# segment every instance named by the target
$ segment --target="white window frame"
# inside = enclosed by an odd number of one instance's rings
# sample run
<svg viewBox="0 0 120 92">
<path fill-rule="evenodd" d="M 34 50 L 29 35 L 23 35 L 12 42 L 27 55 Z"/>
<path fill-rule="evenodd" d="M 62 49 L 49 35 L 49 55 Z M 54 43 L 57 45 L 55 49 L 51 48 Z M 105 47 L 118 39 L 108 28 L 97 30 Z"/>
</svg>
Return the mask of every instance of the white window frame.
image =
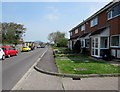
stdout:
<svg viewBox="0 0 120 92">
<path fill-rule="evenodd" d="M 85 46 L 86 48 L 90 48 L 90 39 L 85 39 Z M 89 40 L 89 47 L 86 47 L 86 40 Z"/>
<path fill-rule="evenodd" d="M 85 29 L 85 24 L 81 26 L 81 31 L 84 31 Z"/>
<path fill-rule="evenodd" d="M 100 57 L 100 37 L 94 37 L 93 39 L 92 37 L 92 41 L 91 54 L 91 55 L 96 57 Z M 96 38 L 98 39 L 98 47 L 96 47 Z M 99 50 L 98 51 L 98 55 L 95 55 L 95 50 Z M 94 47 L 93 44 L 93 40 L 94 42 Z M 92 52 L 93 51 L 94 49 L 94 52 Z"/>
<path fill-rule="evenodd" d="M 107 17 L 108 15 L 108 20 L 112 19 L 112 11 L 111 10 L 109 11 Z M 109 16 L 110 13 L 110 18 Z"/>
<path fill-rule="evenodd" d="M 81 48 L 84 48 L 85 46 L 85 39 L 81 39 Z"/>
<path fill-rule="evenodd" d="M 75 34 L 79 33 L 78 32 L 78 29 L 75 29 Z"/>
<path fill-rule="evenodd" d="M 90 22 L 90 27 L 94 27 L 94 26 L 98 25 L 98 17 L 93 18 Z"/>
<path fill-rule="evenodd" d="M 119 48 L 120 46 L 120 35 L 112 35 L 110 38 L 110 47 L 117 48 Z M 115 36 L 119 36 L 119 46 L 112 46 L 112 37 L 114 37 Z"/>
<path fill-rule="evenodd" d="M 108 43 L 107 44 L 107 48 L 103 48 L 100 46 L 100 49 L 109 49 L 109 37 L 107 36 L 101 36 L 100 39 L 100 44 L 101 46 L 101 38 L 103 37 L 107 37 L 108 39 L 107 38 Z"/>
<path fill-rule="evenodd" d="M 108 16 L 108 20 L 112 19 L 116 17 L 120 16 L 120 14 L 117 15 L 113 17 L 113 15 L 112 17 L 113 13 L 112 9 L 108 11 L 108 15 L 106 16 Z M 111 17 L 109 19 L 109 13 L 111 13 Z"/>
<path fill-rule="evenodd" d="M 113 17 L 112 16 L 113 13 L 111 9 L 108 13 L 108 20 L 110 20 L 119 16 L 120 16 L 120 14 L 117 15 Z M 109 19 L 109 14 L 111 11 L 111 17 Z"/>
<path fill-rule="evenodd" d="M 72 36 L 72 30 L 70 33 L 70 36 Z"/>
</svg>

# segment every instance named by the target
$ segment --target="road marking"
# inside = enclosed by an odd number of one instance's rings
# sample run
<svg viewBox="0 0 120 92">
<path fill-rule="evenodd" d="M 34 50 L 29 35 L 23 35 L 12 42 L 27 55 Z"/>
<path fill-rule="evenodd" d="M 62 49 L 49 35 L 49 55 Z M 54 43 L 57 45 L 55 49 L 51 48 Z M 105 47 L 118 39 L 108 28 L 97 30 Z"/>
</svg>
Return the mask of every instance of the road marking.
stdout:
<svg viewBox="0 0 120 92">
<path fill-rule="evenodd" d="M 35 65 L 37 65 L 37 64 L 45 54 L 48 50 L 48 47 L 46 50 L 37 60 L 31 67 L 23 76 L 16 84 L 11 90 L 10 92 L 12 92 L 12 90 L 16 90 L 23 85 L 21 84 L 22 82 L 23 81 L 31 74 L 31 72 Z"/>
</svg>

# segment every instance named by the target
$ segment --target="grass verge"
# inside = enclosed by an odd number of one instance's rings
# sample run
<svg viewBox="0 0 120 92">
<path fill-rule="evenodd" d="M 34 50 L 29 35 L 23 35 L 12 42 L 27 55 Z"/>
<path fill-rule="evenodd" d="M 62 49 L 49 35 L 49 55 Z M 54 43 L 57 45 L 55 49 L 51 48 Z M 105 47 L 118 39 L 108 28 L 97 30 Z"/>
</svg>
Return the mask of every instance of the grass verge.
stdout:
<svg viewBox="0 0 120 92">
<path fill-rule="evenodd" d="M 107 74 L 116 73 L 120 73 L 120 66 L 114 66 L 110 64 L 101 62 L 96 60 L 91 59 L 87 57 L 88 58 L 82 57 L 68 57 L 70 58 L 66 57 L 57 57 L 56 59 L 56 63 L 58 67 L 60 73 L 69 74 Z M 80 60 L 77 60 L 78 59 Z"/>
</svg>

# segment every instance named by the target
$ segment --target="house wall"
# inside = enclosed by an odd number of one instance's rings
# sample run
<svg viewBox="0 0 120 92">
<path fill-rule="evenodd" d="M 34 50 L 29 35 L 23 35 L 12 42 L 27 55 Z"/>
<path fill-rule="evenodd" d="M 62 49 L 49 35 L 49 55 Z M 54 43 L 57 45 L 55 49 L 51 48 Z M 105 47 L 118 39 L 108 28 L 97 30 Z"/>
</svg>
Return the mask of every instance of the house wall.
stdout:
<svg viewBox="0 0 120 92">
<path fill-rule="evenodd" d="M 80 24 L 74 28 L 73 27 L 72 34 L 70 37 L 71 38 L 82 35 L 83 34 L 86 32 L 90 32 L 91 33 L 95 31 L 99 28 L 106 25 L 106 24 L 110 24 L 109 30 L 110 36 L 115 35 L 116 35 L 120 34 L 120 15 L 116 17 L 109 20 L 108 19 L 108 10 L 114 6 L 114 3 L 112 6 L 106 9 L 100 13 L 95 16 L 93 15 L 95 17 L 91 18 L 88 18 L 87 21 L 85 21 Z M 120 58 L 120 47 L 118 47 L 114 48 L 110 46 L 110 40 L 109 41 L 109 47 L 111 50 L 112 55 L 118 57 L 116 58 Z M 97 17 L 98 17 L 98 24 L 96 26 L 90 27 L 90 22 L 93 18 Z M 85 25 L 85 30 L 83 31 L 81 31 L 81 27 L 84 23 Z M 77 29 L 78 27 L 78 32 L 79 33 L 75 34 L 75 29 Z M 110 37 L 108 38 L 110 39 Z"/>
<path fill-rule="evenodd" d="M 74 29 L 74 27 L 72 31 L 72 36 L 69 37 L 71 38 L 77 36 L 84 33 L 85 32 L 89 32 L 87 31 L 93 32 L 98 29 L 98 28 L 103 26 L 107 24 L 110 24 L 110 33 L 111 35 L 120 34 L 120 26 L 119 28 L 120 22 L 120 16 L 118 16 L 109 20 L 108 19 L 108 14 L 107 13 L 110 8 L 114 6 L 112 6 L 107 9 L 103 11 L 99 14 L 95 16 L 96 17 L 97 16 L 98 16 L 98 25 L 91 27 L 90 26 L 90 20 L 92 20 L 94 17 L 93 18 L 89 19 L 89 20 L 84 23 L 85 25 L 85 30 L 83 31 L 81 31 L 81 26 L 83 25 L 82 22 L 80 26 L 79 24 L 79 26 Z M 79 31 L 76 35 L 75 33 L 75 29 L 76 29 L 78 28 Z"/>
</svg>

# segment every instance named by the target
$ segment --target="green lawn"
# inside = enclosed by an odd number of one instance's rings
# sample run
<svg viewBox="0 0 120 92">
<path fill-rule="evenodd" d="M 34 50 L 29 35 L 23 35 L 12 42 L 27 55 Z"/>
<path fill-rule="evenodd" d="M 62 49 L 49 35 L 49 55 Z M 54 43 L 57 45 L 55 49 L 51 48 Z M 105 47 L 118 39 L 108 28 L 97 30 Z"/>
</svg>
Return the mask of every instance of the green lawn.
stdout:
<svg viewBox="0 0 120 92">
<path fill-rule="evenodd" d="M 69 74 L 103 74 L 116 73 L 120 73 L 120 71 L 118 71 L 118 67 L 120 70 L 120 67 L 114 66 L 110 64 L 106 63 L 103 63 L 99 61 L 88 58 L 80 57 L 82 58 L 78 57 L 80 58 L 76 57 L 69 57 L 71 58 L 65 57 L 57 57 L 56 59 L 56 63 L 58 67 L 60 73 Z M 80 69 L 85 69 L 83 70 L 78 70 Z M 59 59 L 63 59 L 63 60 L 59 60 Z M 75 59 L 77 60 L 71 60 L 73 59 Z M 78 60 L 76 59 L 80 59 L 81 60 Z M 64 60 L 65 58 L 67 60 Z"/>
<path fill-rule="evenodd" d="M 77 56 L 73 57 L 57 57 L 54 59 L 85 59 L 90 57 L 88 56 Z M 58 55 L 57 53 L 56 55 Z M 60 55 L 62 55 L 61 53 Z M 69 55 L 70 55 L 70 54 L 69 53 Z"/>
<path fill-rule="evenodd" d="M 62 50 L 69 49 L 66 47 L 58 47 L 52 46 L 52 49 L 57 49 Z"/>
</svg>

